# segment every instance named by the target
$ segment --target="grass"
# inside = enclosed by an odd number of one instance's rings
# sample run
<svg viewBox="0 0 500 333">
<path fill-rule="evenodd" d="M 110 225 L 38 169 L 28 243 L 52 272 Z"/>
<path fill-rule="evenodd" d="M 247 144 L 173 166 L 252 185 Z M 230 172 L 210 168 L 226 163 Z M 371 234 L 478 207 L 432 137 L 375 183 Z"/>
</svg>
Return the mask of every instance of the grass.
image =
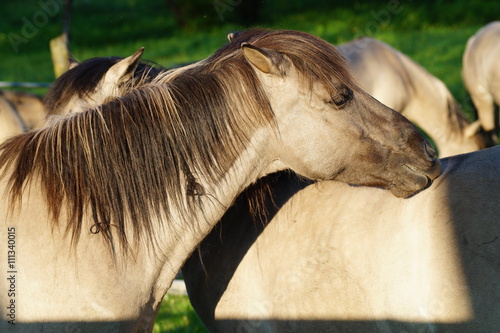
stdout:
<svg viewBox="0 0 500 333">
<path fill-rule="evenodd" d="M 360 36 L 368 35 L 385 41 L 408 55 L 445 83 L 471 119 L 475 116 L 468 97 L 461 81 L 461 59 L 467 39 L 482 26 L 496 19 L 496 15 L 500 10 L 500 1 L 415 1 L 381 0 L 373 1 L 351 0 L 338 0 L 333 7 L 331 1 L 276 0 L 262 2 L 260 16 L 254 25 L 300 30 L 315 34 L 335 44 L 346 42 Z M 146 48 L 144 57 L 165 66 L 169 66 L 198 60 L 209 55 L 226 42 L 226 33 L 248 27 L 234 18 L 237 7 L 225 12 L 223 19 L 217 14 L 213 6 L 205 6 L 201 12 L 191 18 L 187 27 L 183 29 L 178 28 L 164 1 L 142 0 L 74 0 L 71 45 L 74 57 L 81 60 L 97 56 L 128 56 L 142 46 Z M 0 49 L 2 53 L 0 64 L 0 81 L 52 82 L 54 77 L 48 44 L 50 40 L 62 32 L 61 8 L 55 8 L 54 13 L 41 6 L 42 3 L 60 3 L 60 0 L 18 0 L 3 2 L 0 14 Z M 165 299 L 155 326 L 155 332 L 204 332 L 203 326 L 194 313 L 186 297 L 168 295 Z M 37 93 L 43 94 L 46 90 L 38 88 Z M 15 36 L 23 38 L 21 44 Z"/>
<path fill-rule="evenodd" d="M 324 0 L 313 6 L 304 1 L 296 0 L 290 2 L 278 1 L 263 6 L 261 18 L 256 24 L 261 26 L 301 30 L 315 34 L 335 44 L 342 43 L 363 35 L 368 35 L 381 39 L 407 54 L 444 82 L 464 108 L 470 119 L 474 117 L 468 96 L 461 81 L 461 58 L 467 39 L 479 28 L 493 19 L 491 14 L 500 10 L 500 4 L 488 1 L 470 3 L 465 1 L 454 2 L 453 6 L 442 1 L 435 2 L 423 1 L 419 4 L 408 1 L 339 1 L 337 7 L 332 7 Z M 183 30 L 178 28 L 164 1 L 115 0 L 104 3 L 97 0 L 75 1 L 73 12 L 71 44 L 73 55 L 80 60 L 92 57 L 109 55 L 128 56 L 143 45 L 146 49 L 145 58 L 167 66 L 194 61 L 206 57 L 225 43 L 227 32 L 247 28 L 228 19 L 205 27 L 202 18 L 197 18 L 191 27 Z M 62 32 L 61 7 L 52 17 L 40 4 L 49 2 L 58 4 L 58 0 L 46 0 L 38 2 L 22 0 L 6 3 L 2 15 L 11 14 L 0 18 L 0 47 L 3 51 L 0 72 L 2 81 L 21 81 L 52 82 L 54 78 L 48 44 L 49 40 Z M 208 6 L 203 16 L 217 16 L 215 9 Z M 15 35 L 25 39 L 21 43 L 16 43 Z M 442 16 L 435 14 L 444 10 L 448 15 Z M 36 92 L 43 94 L 45 90 L 41 89 Z M 46 23 L 41 18 L 45 15 Z"/>
<path fill-rule="evenodd" d="M 171 332 L 184 333 L 208 332 L 194 311 L 187 296 L 177 295 L 166 295 L 164 299 L 159 313 L 157 317 L 153 331 L 153 333 Z"/>
</svg>

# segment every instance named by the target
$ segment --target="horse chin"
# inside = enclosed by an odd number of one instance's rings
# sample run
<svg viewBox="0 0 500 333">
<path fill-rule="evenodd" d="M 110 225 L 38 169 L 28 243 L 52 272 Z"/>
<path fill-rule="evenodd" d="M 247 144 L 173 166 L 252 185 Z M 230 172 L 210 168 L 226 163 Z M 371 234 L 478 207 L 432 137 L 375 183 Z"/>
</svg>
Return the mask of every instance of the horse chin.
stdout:
<svg viewBox="0 0 500 333">
<path fill-rule="evenodd" d="M 392 187 L 389 189 L 394 196 L 400 198 L 409 198 L 413 196 L 421 190 L 411 191 L 413 190 L 407 190 L 396 187 Z"/>
<path fill-rule="evenodd" d="M 440 161 L 436 159 L 431 167 L 427 168 L 425 170 L 410 164 L 405 163 L 402 166 L 406 169 L 405 176 L 400 183 L 392 182 L 388 189 L 391 191 L 394 196 L 401 198 L 409 198 L 426 189 L 431 186 L 433 180 L 440 176 L 442 169 Z"/>
<path fill-rule="evenodd" d="M 414 196 L 424 190 L 428 188 L 432 185 L 433 179 L 429 178 L 426 174 L 416 174 L 416 178 L 411 187 L 408 183 L 400 185 L 393 184 L 389 189 L 393 195 L 399 198 L 409 198 Z"/>
</svg>

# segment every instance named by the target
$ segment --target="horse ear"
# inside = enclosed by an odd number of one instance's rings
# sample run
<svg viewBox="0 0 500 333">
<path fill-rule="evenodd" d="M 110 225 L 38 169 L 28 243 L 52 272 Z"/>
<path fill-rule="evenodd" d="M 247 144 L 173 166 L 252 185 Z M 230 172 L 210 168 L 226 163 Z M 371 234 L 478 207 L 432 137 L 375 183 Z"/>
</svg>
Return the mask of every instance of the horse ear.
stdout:
<svg viewBox="0 0 500 333">
<path fill-rule="evenodd" d="M 281 70 L 284 60 L 285 60 L 282 54 L 274 50 L 265 48 L 259 48 L 247 43 L 243 43 L 241 46 L 245 57 L 249 63 L 250 63 L 259 70 L 267 74 L 272 74 L 282 76 L 284 72 Z"/>
<path fill-rule="evenodd" d="M 232 32 L 227 35 L 227 38 L 230 43 L 234 38 L 238 36 L 239 32 L 237 30 L 236 32 Z"/>
<path fill-rule="evenodd" d="M 464 129 L 464 133 L 465 137 L 470 138 L 474 136 L 475 134 L 479 132 L 481 125 L 480 121 L 478 119 L 470 124 Z"/>
<path fill-rule="evenodd" d="M 79 62 L 74 59 L 70 57 L 69 59 L 68 57 L 69 69 L 73 69 L 74 68 L 78 65 L 79 65 Z"/>
<path fill-rule="evenodd" d="M 118 83 L 127 81 L 127 80 L 131 79 L 139 63 L 145 47 L 142 47 L 132 55 L 128 57 L 121 60 L 112 66 L 106 73 L 104 80 L 104 85 L 109 84 L 114 87 Z"/>
</svg>

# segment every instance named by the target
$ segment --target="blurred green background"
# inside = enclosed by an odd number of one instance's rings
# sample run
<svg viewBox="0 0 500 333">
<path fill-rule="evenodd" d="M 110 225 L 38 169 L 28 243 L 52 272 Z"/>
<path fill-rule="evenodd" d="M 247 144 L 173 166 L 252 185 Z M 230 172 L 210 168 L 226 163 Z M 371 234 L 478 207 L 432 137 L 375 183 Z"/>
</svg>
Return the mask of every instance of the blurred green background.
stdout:
<svg viewBox="0 0 500 333">
<path fill-rule="evenodd" d="M 225 43 L 227 33 L 255 26 L 301 30 L 315 34 L 334 44 L 345 42 L 366 35 L 381 39 L 407 54 L 444 82 L 464 108 L 470 119 L 474 117 L 468 96 L 462 84 L 460 75 L 462 55 L 467 39 L 485 24 L 500 19 L 500 3 L 496 0 L 470 1 L 465 0 L 451 1 L 357 0 L 317 1 L 294 0 L 109 0 L 73 0 L 72 8 L 70 45 L 74 57 L 79 60 L 97 56 L 128 56 L 143 45 L 146 50 L 143 58 L 168 66 L 194 61 L 206 57 Z M 52 82 L 54 78 L 48 41 L 62 33 L 63 0 L 17 0 L 3 3 L 0 13 L 0 81 L 21 81 Z M 44 89 L 37 89 L 37 93 L 44 94 Z"/>
<path fill-rule="evenodd" d="M 342 0 L 337 1 L 281 0 L 156 0 L 73 0 L 72 7 L 70 44 L 73 57 L 78 60 L 99 56 L 129 56 L 141 46 L 145 46 L 144 58 L 158 63 L 166 67 L 198 60 L 208 56 L 225 43 L 227 33 L 255 26 L 300 30 L 314 34 L 334 44 L 346 42 L 360 36 L 369 36 L 377 38 L 404 52 L 445 83 L 472 121 L 475 116 L 468 95 L 461 81 L 461 60 L 467 39 L 488 22 L 500 19 L 500 2 L 496 0 L 471 1 L 463 0 L 454 1 Z M 0 14 L 0 81 L 53 82 L 54 76 L 48 41 L 62 33 L 64 0 L 17 0 L 2 2 Z M 155 332 L 205 332 L 204 328 L 190 306 L 186 296 L 167 296 L 155 326 Z M 43 95 L 46 89 L 36 89 L 31 91 Z"/>
</svg>

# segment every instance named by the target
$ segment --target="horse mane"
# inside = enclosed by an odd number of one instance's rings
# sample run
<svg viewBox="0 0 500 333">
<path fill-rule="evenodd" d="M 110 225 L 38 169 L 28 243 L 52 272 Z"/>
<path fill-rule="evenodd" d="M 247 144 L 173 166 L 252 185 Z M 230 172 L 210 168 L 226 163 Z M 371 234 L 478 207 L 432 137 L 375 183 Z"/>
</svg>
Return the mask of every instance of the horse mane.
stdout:
<svg viewBox="0 0 500 333">
<path fill-rule="evenodd" d="M 447 97 L 447 101 L 448 119 L 450 120 L 450 124 L 454 130 L 460 131 L 460 133 L 464 131 L 468 124 L 468 121 L 465 116 L 460 105 L 449 92 Z"/>
<path fill-rule="evenodd" d="M 339 86 L 335 82 L 340 82 L 347 86 L 353 90 L 359 90 L 351 74 L 348 69 L 348 64 L 344 57 L 329 43 L 320 38 L 303 32 L 287 30 L 271 30 L 259 28 L 240 32 L 232 34 L 231 42 L 207 59 L 207 63 L 216 66 L 220 62 L 225 61 L 227 55 L 238 51 L 242 43 L 249 43 L 260 48 L 268 48 L 280 52 L 289 58 L 299 73 L 301 81 L 306 83 L 310 89 L 316 81 L 323 84 L 326 89 L 333 94 L 338 93 Z M 242 59 L 241 53 L 239 58 Z"/>
<path fill-rule="evenodd" d="M 463 134 L 469 124 L 469 123 L 460 105 L 450 93 L 448 93 L 447 102 L 448 118 L 450 121 L 451 127 L 453 131 L 457 131 Z M 480 130 L 474 134 L 474 139 L 480 149 L 483 149 L 494 145 L 494 143 L 488 141 L 488 137 L 484 131 Z"/>
<path fill-rule="evenodd" d="M 287 55 L 310 85 L 318 79 L 328 88 L 336 90 L 331 77 L 337 78 L 348 84 L 352 82 L 343 59 L 332 46 L 318 38 L 299 32 L 277 32 L 258 30 L 242 34 L 203 63 L 184 71 L 166 84 L 151 83 L 133 89 L 127 94 L 94 109 L 67 117 L 44 128 L 17 136 L 0 145 L 0 177 L 9 177 L 8 186 L 12 207 L 21 201 L 23 189 L 37 176 L 54 224 L 59 220 L 64 205 L 68 220 L 66 232 L 71 234 L 73 243 L 77 242 L 83 228 L 102 233 L 114 250 L 113 229 L 123 249 L 128 247 L 129 232 L 134 232 L 136 242 L 144 238 L 153 240 L 151 219 L 173 218 L 172 211 L 180 212 L 174 216 L 188 216 L 199 207 L 200 197 L 211 194 L 200 183 L 199 178 L 213 184 L 223 177 L 249 142 L 252 131 L 261 126 L 275 126 L 273 113 L 267 96 L 250 64 L 245 61 L 241 49 L 241 42 L 250 42 L 257 46 L 273 48 Z M 91 213 L 93 225 L 83 225 L 83 216 Z"/>
</svg>

